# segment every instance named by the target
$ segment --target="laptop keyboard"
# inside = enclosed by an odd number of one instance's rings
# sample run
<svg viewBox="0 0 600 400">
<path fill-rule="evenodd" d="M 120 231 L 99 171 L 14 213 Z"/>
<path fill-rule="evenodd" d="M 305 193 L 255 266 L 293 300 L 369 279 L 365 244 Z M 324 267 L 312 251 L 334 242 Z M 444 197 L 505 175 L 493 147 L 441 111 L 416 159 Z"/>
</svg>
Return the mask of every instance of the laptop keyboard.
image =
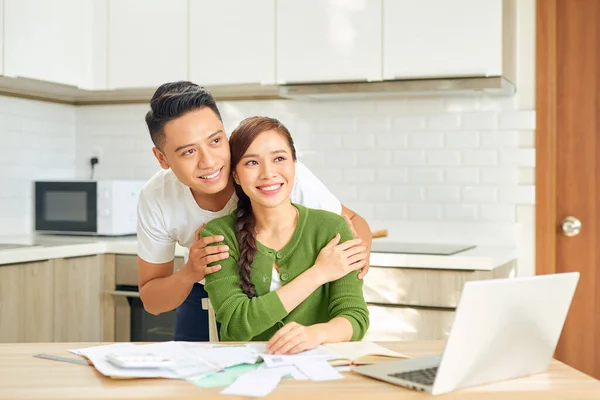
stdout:
<svg viewBox="0 0 600 400">
<path fill-rule="evenodd" d="M 433 385 L 436 373 L 437 373 L 438 367 L 435 367 L 398 373 L 389 374 L 389 376 L 400 379 L 417 383 L 424 385 Z"/>
</svg>

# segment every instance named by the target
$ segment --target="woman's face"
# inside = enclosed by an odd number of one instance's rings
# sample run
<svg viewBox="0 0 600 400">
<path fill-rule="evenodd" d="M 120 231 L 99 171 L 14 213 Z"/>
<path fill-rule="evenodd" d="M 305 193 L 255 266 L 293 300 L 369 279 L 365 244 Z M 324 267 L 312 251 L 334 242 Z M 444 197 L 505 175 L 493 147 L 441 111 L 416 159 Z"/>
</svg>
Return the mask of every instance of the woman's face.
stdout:
<svg viewBox="0 0 600 400">
<path fill-rule="evenodd" d="M 284 136 L 273 130 L 260 133 L 246 151 L 235 168 L 234 178 L 255 206 L 259 205 L 268 208 L 276 207 L 285 202 L 289 202 L 291 192 L 294 184 L 295 170 L 295 163 L 292 157 L 290 146 Z"/>
</svg>

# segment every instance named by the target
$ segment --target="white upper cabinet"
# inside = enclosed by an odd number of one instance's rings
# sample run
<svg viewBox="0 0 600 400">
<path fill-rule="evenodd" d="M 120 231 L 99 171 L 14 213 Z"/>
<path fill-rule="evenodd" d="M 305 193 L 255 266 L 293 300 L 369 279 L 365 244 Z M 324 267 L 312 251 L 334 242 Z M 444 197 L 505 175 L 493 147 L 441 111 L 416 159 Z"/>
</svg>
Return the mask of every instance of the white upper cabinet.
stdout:
<svg viewBox="0 0 600 400">
<path fill-rule="evenodd" d="M 87 7 L 84 17 L 84 30 L 80 33 L 83 37 L 85 44 L 81 50 L 83 61 L 83 75 L 79 86 L 83 89 L 90 90 L 103 90 L 107 89 L 107 36 L 108 0 L 84 0 Z"/>
<path fill-rule="evenodd" d="M 79 86 L 83 73 L 83 61 L 82 50 L 86 43 L 83 33 L 86 14 L 89 8 L 85 0 L 4 0 L 4 75 L 14 77 L 22 77 L 75 86 Z"/>
<path fill-rule="evenodd" d="M 270 84 L 275 83 L 275 0 L 190 0 L 189 21 L 189 40 L 190 80 L 201 85 L 211 85 L 257 83 Z"/>
<path fill-rule="evenodd" d="M 4 74 L 3 73 L 3 52 L 4 54 L 3 46 L 4 40 L 3 36 L 4 28 L 4 0 L 0 0 L 0 75 Z"/>
<path fill-rule="evenodd" d="M 155 87 L 168 81 L 183 80 L 187 78 L 187 0 L 109 0 L 108 15 L 108 89 Z M 208 32 L 211 40 L 217 40 L 218 36 L 213 36 L 214 32 Z"/>
<path fill-rule="evenodd" d="M 372 81 L 381 80 L 382 60 L 382 0 L 277 0 L 277 83 L 332 81 Z"/>
<path fill-rule="evenodd" d="M 509 48 L 514 45 L 514 21 L 510 21 L 511 0 L 384 0 L 383 41 L 383 79 L 396 79 L 430 77 L 495 76 L 510 74 L 511 53 Z"/>
</svg>

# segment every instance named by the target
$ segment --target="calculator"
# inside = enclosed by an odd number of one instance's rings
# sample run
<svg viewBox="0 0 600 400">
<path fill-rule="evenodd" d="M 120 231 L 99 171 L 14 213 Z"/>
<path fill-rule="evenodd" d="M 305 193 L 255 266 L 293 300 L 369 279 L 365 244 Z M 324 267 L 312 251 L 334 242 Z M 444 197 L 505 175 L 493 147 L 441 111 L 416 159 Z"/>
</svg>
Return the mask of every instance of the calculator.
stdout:
<svg viewBox="0 0 600 400">
<path fill-rule="evenodd" d="M 165 357 L 150 353 L 112 353 L 105 356 L 107 361 L 120 368 L 158 368 L 167 367 L 173 365 L 173 362 Z"/>
</svg>

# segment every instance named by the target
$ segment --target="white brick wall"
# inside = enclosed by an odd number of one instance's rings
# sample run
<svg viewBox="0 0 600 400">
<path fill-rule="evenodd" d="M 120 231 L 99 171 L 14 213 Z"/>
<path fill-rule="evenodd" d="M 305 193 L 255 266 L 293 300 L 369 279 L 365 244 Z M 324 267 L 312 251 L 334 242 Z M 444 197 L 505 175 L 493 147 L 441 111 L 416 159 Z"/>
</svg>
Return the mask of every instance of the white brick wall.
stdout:
<svg viewBox="0 0 600 400">
<path fill-rule="evenodd" d="M 230 132 L 242 118 L 252 115 L 269 115 L 279 118 L 292 132 L 301 158 L 342 201 L 365 217 L 374 229 L 386 227 L 400 231 L 408 224 L 446 224 L 450 231 L 458 224 L 473 228 L 473 239 L 487 241 L 481 229 L 502 231 L 507 244 L 513 241 L 517 205 L 532 205 L 534 201 L 533 175 L 535 158 L 533 124 L 536 115 L 532 110 L 516 110 L 515 99 L 480 96 L 437 98 L 414 98 L 380 101 L 321 102 L 269 101 L 224 102 L 220 104 L 226 128 Z M 0 234 L 28 232 L 32 226 L 32 181 L 36 179 L 89 178 L 89 157 L 99 155 L 100 163 L 96 167 L 96 178 L 149 178 L 159 167 L 151 152 L 152 145 L 144 121 L 147 105 L 90 106 L 76 107 L 0 96 L 0 133 L 4 139 L 0 154 Z M 499 237 L 492 233 L 489 242 L 496 243 Z M 414 235 L 408 239 L 420 240 Z"/>
<path fill-rule="evenodd" d="M 520 178 L 529 176 L 535 161 L 532 136 L 535 118 L 534 110 L 517 110 L 515 98 L 479 96 L 463 97 L 419 97 L 395 100 L 330 102 L 260 101 L 224 102 L 220 104 L 226 128 L 230 132 L 242 118 L 254 115 L 267 115 L 279 118 L 292 132 L 301 158 L 342 201 L 368 219 L 373 228 L 399 226 L 408 223 L 466 223 L 512 231 L 516 222 L 516 206 L 534 204 L 534 183 Z M 77 158 L 78 172 L 86 171 L 88 158 L 100 149 L 102 154 L 97 170 L 98 178 L 123 177 L 147 178 L 159 168 L 150 151 L 152 145 L 142 119 L 148 107 L 144 105 L 80 107 L 77 112 L 78 144 Z"/>
<path fill-rule="evenodd" d="M 2 145 L 0 147 L 0 235 L 29 233 L 33 227 L 32 182 L 37 179 L 70 179 L 75 177 L 75 110 L 72 106 L 0 96 L 0 136 Z"/>
</svg>

